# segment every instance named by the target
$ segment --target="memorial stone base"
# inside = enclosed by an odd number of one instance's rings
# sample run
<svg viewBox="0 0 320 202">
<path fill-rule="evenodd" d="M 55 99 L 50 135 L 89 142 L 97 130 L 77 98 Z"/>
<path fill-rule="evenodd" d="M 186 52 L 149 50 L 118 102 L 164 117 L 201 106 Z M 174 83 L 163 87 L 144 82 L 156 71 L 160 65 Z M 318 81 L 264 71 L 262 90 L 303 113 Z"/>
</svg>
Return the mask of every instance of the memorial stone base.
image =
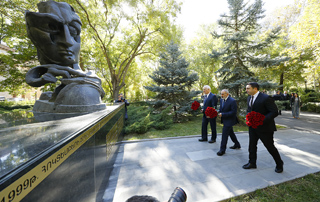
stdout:
<svg viewBox="0 0 320 202">
<path fill-rule="evenodd" d="M 45 202 L 70 201 L 84 202 L 93 201 L 101 201 L 112 169 L 115 157 L 114 155 L 118 148 L 117 142 L 122 140 L 122 131 L 124 123 L 124 105 L 119 105 L 107 106 L 106 110 L 96 112 L 63 119 L 40 122 L 35 119 L 26 119 L 25 124 L 0 129 L 0 165 L 1 169 L 0 174 L 0 202 L 14 202 L 19 201 L 28 202 L 47 201 Z"/>
</svg>

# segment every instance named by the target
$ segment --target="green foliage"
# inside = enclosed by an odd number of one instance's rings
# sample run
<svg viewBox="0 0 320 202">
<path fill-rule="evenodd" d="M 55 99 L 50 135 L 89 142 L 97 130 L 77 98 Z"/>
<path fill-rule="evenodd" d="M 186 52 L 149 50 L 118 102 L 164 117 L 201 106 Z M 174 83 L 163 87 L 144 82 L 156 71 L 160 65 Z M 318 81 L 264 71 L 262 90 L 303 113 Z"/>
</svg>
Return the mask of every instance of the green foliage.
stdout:
<svg viewBox="0 0 320 202">
<path fill-rule="evenodd" d="M 304 104 L 301 108 L 301 111 L 305 111 L 312 112 L 320 113 L 320 106 L 319 104 L 308 103 Z"/>
<path fill-rule="evenodd" d="M 279 111 L 280 110 L 285 110 L 285 106 L 287 106 L 284 104 L 288 104 L 289 106 L 290 102 L 289 100 L 276 100 L 275 103 Z"/>
<path fill-rule="evenodd" d="M 172 115 L 171 112 L 172 106 L 170 106 L 160 112 L 159 114 L 153 114 L 152 119 L 153 122 L 152 127 L 158 130 L 163 130 L 169 128 L 173 123 Z"/>
<path fill-rule="evenodd" d="M 0 108 L 7 109 L 5 110 L 20 109 L 18 108 L 23 109 L 27 109 L 32 107 L 34 103 L 34 101 L 21 101 L 17 102 L 13 101 L 1 101 L 0 104 Z"/>
<path fill-rule="evenodd" d="M 129 119 L 126 121 L 125 126 L 125 132 L 126 134 L 133 133 L 141 134 L 145 133 L 149 130 L 152 129 L 163 130 L 169 128 L 172 124 L 172 118 L 171 109 L 169 108 L 160 112 L 160 113 L 153 111 L 153 108 L 149 107 L 146 102 L 138 102 L 136 103 L 132 103 L 127 107 L 128 111 L 127 111 Z"/>
<path fill-rule="evenodd" d="M 222 63 L 222 67 L 217 72 L 221 78 L 219 87 L 220 89 L 227 88 L 234 97 L 240 97 L 244 92 L 243 90 L 248 82 L 253 81 L 258 81 L 258 79 L 250 69 L 253 67 L 264 67 L 276 65 L 284 61 L 282 58 L 271 58 L 270 55 L 264 54 L 259 54 L 259 51 L 272 45 L 277 38 L 280 30 L 276 29 L 272 30 L 263 40 L 254 38 L 260 27 L 257 21 L 264 17 L 263 4 L 261 0 L 257 0 L 252 4 L 246 3 L 242 0 L 229 0 L 229 13 L 221 15 L 221 19 L 217 22 L 222 29 L 222 33 L 213 32 L 213 36 L 216 38 L 221 38 L 226 46 L 222 49 L 218 50 L 213 50 L 210 56 L 214 59 L 221 59 Z"/>
<path fill-rule="evenodd" d="M 160 67 L 154 71 L 152 75 L 149 75 L 150 77 L 155 83 L 150 86 L 145 86 L 146 89 L 156 93 L 154 97 L 155 101 L 152 103 L 155 109 L 159 111 L 169 108 L 173 109 L 174 118 L 174 122 L 183 121 L 186 116 L 188 116 L 191 112 L 191 105 L 193 101 L 193 98 L 197 96 L 202 91 L 191 90 L 192 86 L 199 78 L 196 72 L 188 70 L 188 64 L 183 56 L 181 51 L 179 51 L 179 46 L 173 42 L 172 42 L 166 46 L 166 52 L 162 52 L 160 55 Z"/>
<path fill-rule="evenodd" d="M 151 1 L 139 0 L 128 1 L 124 0 L 116 1 L 92 0 L 80 0 L 72 1 L 68 1 L 77 10 L 83 23 L 82 33 L 82 46 L 84 49 L 82 56 L 83 67 L 86 69 L 94 69 L 99 76 L 103 78 L 104 85 L 103 86 L 105 90 L 113 99 L 117 99 L 120 90 L 130 84 L 127 77 L 130 73 L 130 68 L 134 68 L 137 58 L 141 59 L 145 57 L 153 58 L 162 48 L 162 44 L 171 40 L 178 41 L 182 33 L 172 21 L 180 10 L 180 0 L 168 0 L 164 1 L 160 0 Z M 131 74 L 132 78 L 134 81 L 134 74 Z"/>
<path fill-rule="evenodd" d="M 211 36 L 210 32 L 217 28 L 217 24 L 212 24 L 210 25 L 201 25 L 201 29 L 197 33 L 197 37 L 193 40 L 191 42 L 185 49 L 184 54 L 188 62 L 190 62 L 189 69 L 191 69 L 198 73 L 199 79 L 195 83 L 196 89 L 202 89 L 204 85 L 209 85 L 211 88 L 211 92 L 216 93 L 219 91 L 216 88 L 217 83 L 219 82 L 216 72 L 221 65 L 221 60 L 217 59 L 212 59 L 209 55 L 211 50 L 214 48 L 216 49 L 223 46 L 221 39 L 215 39 Z"/>
<path fill-rule="evenodd" d="M 37 55 L 36 50 L 32 43 L 27 37 L 24 15 L 25 10 L 34 10 L 33 7 L 37 1 L 33 0 L 2 0 L 0 4 L 0 43 L 6 42 L 7 46 L 15 50 L 14 52 L 8 52 L 8 55 L 0 54 L 0 76 L 2 76 L 6 79 L 0 82 L 0 89 L 3 91 L 7 91 L 12 94 L 24 94 L 25 90 L 31 88 L 26 84 L 25 79 L 25 75 L 28 69 L 29 69 L 37 64 Z"/>
</svg>

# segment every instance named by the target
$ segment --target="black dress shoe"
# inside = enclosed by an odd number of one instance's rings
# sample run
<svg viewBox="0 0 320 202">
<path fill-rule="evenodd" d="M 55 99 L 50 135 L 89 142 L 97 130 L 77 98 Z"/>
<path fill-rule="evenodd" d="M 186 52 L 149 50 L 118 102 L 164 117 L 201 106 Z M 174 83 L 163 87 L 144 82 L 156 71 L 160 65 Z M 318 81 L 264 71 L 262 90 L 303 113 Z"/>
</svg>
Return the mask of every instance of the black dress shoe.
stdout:
<svg viewBox="0 0 320 202">
<path fill-rule="evenodd" d="M 243 164 L 243 169 L 253 169 L 257 168 L 256 164 L 248 163 L 244 165 Z"/>
<path fill-rule="evenodd" d="M 277 165 L 275 169 L 275 172 L 278 173 L 282 173 L 283 171 L 283 164 L 281 165 Z"/>
<path fill-rule="evenodd" d="M 237 146 L 235 145 L 228 148 L 233 149 L 240 149 L 241 147 L 242 146 Z"/>
<path fill-rule="evenodd" d="M 216 153 L 218 154 L 216 155 L 221 156 L 225 154 L 225 152 L 224 151 L 220 151 Z"/>
<path fill-rule="evenodd" d="M 198 140 L 201 142 L 207 141 L 207 139 L 202 139 L 202 138 Z"/>
<path fill-rule="evenodd" d="M 213 140 L 211 140 L 207 143 L 215 143 L 217 141 Z"/>
</svg>

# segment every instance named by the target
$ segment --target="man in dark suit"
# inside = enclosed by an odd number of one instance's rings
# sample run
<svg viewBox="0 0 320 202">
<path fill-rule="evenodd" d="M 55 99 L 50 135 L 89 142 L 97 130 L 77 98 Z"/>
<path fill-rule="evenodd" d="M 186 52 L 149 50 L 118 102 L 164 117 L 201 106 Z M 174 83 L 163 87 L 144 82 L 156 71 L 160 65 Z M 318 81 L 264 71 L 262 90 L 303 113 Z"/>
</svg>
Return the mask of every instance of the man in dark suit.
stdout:
<svg viewBox="0 0 320 202">
<path fill-rule="evenodd" d="M 208 133 L 207 131 L 208 123 L 210 123 L 212 135 L 210 140 L 209 143 L 213 143 L 216 142 L 216 138 L 217 134 L 216 129 L 216 117 L 214 118 L 210 118 L 206 117 L 205 112 L 205 111 L 207 108 L 208 107 L 212 107 L 216 109 L 218 100 L 215 94 L 211 93 L 211 89 L 210 86 L 206 85 L 203 87 L 204 97 L 203 106 L 201 110 L 202 114 L 203 112 L 202 127 L 202 138 L 198 140 L 201 142 L 206 141 L 208 141 Z"/>
<path fill-rule="evenodd" d="M 234 145 L 229 148 L 234 149 L 240 149 L 241 147 L 233 130 L 233 126 L 238 123 L 237 114 L 237 104 L 235 100 L 231 97 L 229 96 L 229 92 L 227 89 L 223 89 L 221 92 L 220 107 L 219 114 L 218 114 L 221 119 L 221 123 L 223 123 L 223 127 L 221 143 L 219 152 L 217 152 L 217 156 L 221 156 L 225 153 L 228 139 L 229 135 L 231 139 L 234 143 Z"/>
<path fill-rule="evenodd" d="M 246 87 L 246 92 L 250 95 L 247 100 L 248 106 L 248 113 L 252 111 L 258 112 L 264 115 L 265 117 L 263 124 L 259 126 L 255 129 L 249 126 L 249 162 L 242 167 L 246 169 L 256 168 L 257 152 L 257 144 L 259 139 L 261 140 L 268 151 L 272 156 L 275 161 L 276 165 L 275 172 L 279 173 L 283 172 L 283 162 L 277 149 L 274 145 L 273 135 L 276 128 L 274 118 L 278 116 L 278 111 L 277 107 L 274 102 L 274 100 L 267 95 L 259 92 L 259 85 L 255 82 L 250 82 Z"/>
</svg>

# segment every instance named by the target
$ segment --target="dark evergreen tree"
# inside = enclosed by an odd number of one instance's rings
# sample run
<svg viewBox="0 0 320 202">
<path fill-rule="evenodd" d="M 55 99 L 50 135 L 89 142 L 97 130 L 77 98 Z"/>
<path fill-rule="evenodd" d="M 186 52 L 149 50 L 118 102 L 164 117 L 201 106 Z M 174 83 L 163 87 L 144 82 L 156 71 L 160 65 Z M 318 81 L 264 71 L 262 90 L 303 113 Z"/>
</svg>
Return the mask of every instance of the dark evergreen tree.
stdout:
<svg viewBox="0 0 320 202">
<path fill-rule="evenodd" d="M 167 107 L 172 106 L 174 117 L 175 122 L 183 120 L 184 117 L 192 111 L 191 105 L 195 97 L 202 91 L 191 90 L 192 86 L 199 78 L 196 72 L 191 72 L 188 68 L 189 64 L 182 55 L 178 45 L 171 42 L 166 47 L 166 51 L 160 54 L 160 67 L 156 70 L 148 77 L 152 78 L 155 83 L 150 86 L 145 86 L 146 89 L 156 93 L 155 100 L 156 101 L 152 103 L 155 109 L 160 111 Z"/>
<path fill-rule="evenodd" d="M 222 34 L 218 34 L 217 32 L 213 32 L 213 37 L 222 38 L 225 44 L 225 48 L 222 50 L 213 50 L 210 56 L 213 58 L 221 58 L 223 65 L 217 72 L 220 78 L 220 89 L 226 88 L 236 97 L 243 97 L 246 95 L 244 90 L 247 83 L 254 81 L 259 82 L 260 85 L 265 88 L 270 88 L 273 84 L 266 81 L 258 81 L 257 77 L 255 77 L 253 72 L 248 68 L 253 67 L 266 67 L 278 65 L 282 62 L 286 61 L 288 58 L 283 57 L 271 58 L 269 54 L 265 54 L 262 50 L 268 47 L 272 46 L 273 42 L 277 39 L 280 32 L 279 27 L 273 30 L 262 40 L 257 37 L 260 26 L 257 21 L 264 17 L 263 3 L 262 0 L 255 0 L 254 4 L 245 3 L 244 0 L 228 0 L 229 8 L 229 13 L 221 15 L 221 18 L 218 22 Z"/>
</svg>

